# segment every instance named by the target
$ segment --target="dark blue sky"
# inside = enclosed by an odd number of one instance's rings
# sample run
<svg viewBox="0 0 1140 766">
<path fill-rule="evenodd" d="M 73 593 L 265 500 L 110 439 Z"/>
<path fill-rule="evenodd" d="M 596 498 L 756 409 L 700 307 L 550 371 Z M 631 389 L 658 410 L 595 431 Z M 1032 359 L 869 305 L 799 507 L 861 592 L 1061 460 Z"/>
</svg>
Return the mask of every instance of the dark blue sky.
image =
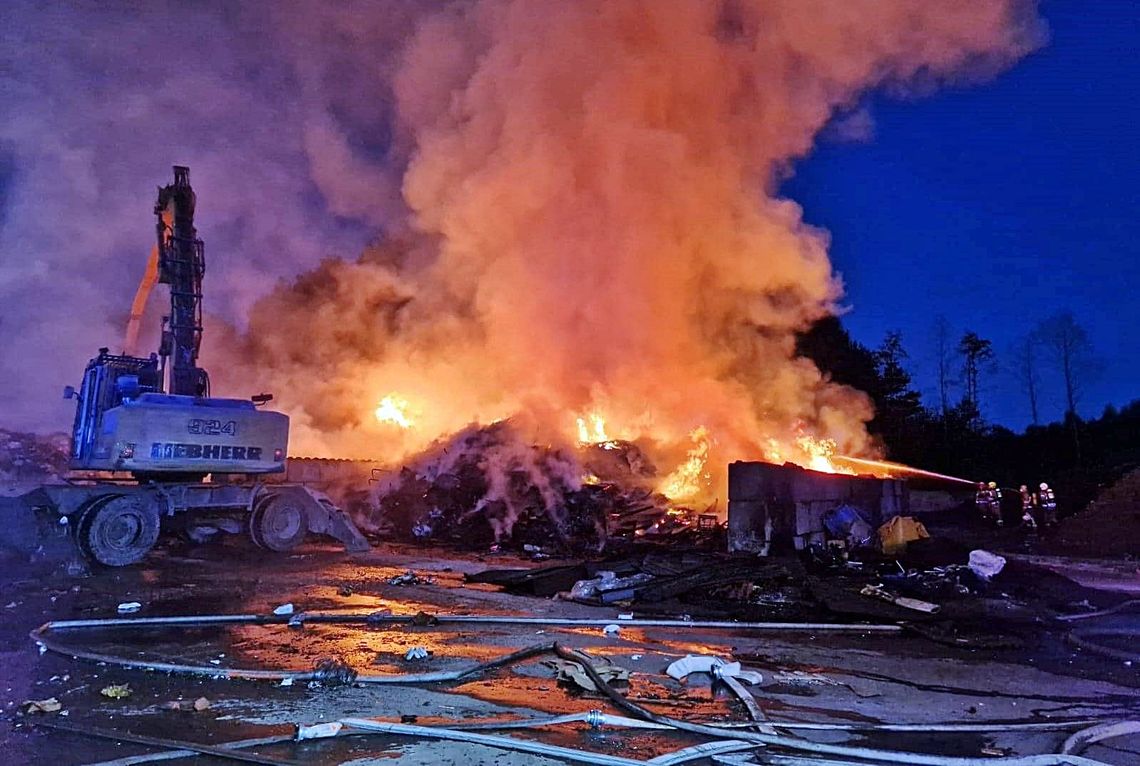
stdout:
<svg viewBox="0 0 1140 766">
<path fill-rule="evenodd" d="M 1140 286 L 1140 228 L 1137 187 L 1140 176 L 1140 2 L 1109 0 L 1096 3 L 1044 2 L 1040 8 L 1052 31 L 1049 44 L 993 81 L 907 102 L 878 98 L 869 105 L 875 122 L 874 137 L 863 143 L 825 142 L 799 166 L 782 191 L 805 206 L 805 219 L 832 232 L 832 261 L 847 284 L 847 327 L 859 341 L 875 347 L 889 329 L 901 330 L 918 387 L 931 402 L 935 397 L 933 326 L 936 315 L 945 314 L 957 338 L 967 328 L 993 340 L 1000 362 L 1014 342 L 1048 314 L 1068 308 L 1088 330 L 1104 367 L 1082 394 L 1081 414 L 1098 415 L 1107 403 L 1123 404 L 1140 396 L 1140 318 L 1136 293 Z M 990 419 L 1020 430 L 1029 420 L 1028 401 L 1011 375 L 999 368 L 982 389 L 983 410 Z M 1046 367 L 1041 415 L 1047 422 L 1061 417 L 1065 403 L 1058 375 Z"/>
</svg>

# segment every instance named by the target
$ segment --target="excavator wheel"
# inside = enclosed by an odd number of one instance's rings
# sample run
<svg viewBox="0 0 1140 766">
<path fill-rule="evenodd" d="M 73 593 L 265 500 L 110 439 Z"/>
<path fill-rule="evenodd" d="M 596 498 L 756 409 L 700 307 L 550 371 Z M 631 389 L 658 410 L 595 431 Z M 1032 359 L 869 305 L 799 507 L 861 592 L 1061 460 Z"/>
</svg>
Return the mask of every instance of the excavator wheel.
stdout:
<svg viewBox="0 0 1140 766">
<path fill-rule="evenodd" d="M 308 530 L 308 520 L 303 506 L 297 499 L 287 494 L 273 494 L 258 501 L 250 517 L 249 528 L 251 539 L 260 547 L 279 552 L 287 552 L 299 545 L 306 537 Z"/>
<path fill-rule="evenodd" d="M 127 566 L 138 562 L 152 549 L 159 535 L 160 523 L 157 507 L 144 496 L 116 495 L 94 500 L 82 514 L 77 528 L 78 542 L 84 553 L 91 559 L 104 565 L 114 567 Z"/>
</svg>

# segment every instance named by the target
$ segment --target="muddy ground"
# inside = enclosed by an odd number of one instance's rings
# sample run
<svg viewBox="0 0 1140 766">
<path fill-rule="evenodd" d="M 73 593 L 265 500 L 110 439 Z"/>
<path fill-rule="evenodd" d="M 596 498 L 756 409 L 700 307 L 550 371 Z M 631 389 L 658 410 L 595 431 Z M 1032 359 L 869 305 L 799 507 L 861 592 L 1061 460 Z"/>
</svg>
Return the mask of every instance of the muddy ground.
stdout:
<svg viewBox="0 0 1140 766">
<path fill-rule="evenodd" d="M 417 686 L 295 685 L 187 677 L 104 666 L 39 652 L 27 632 L 48 620 L 114 617 L 120 602 L 141 601 L 140 616 L 267 612 L 288 601 L 300 609 L 390 610 L 393 614 L 502 614 L 615 619 L 623 609 L 506 595 L 493 586 L 465 584 L 463 574 L 491 567 L 527 567 L 535 564 L 510 556 L 470 556 L 442 550 L 389 546 L 350 556 L 331 546 L 312 544 L 291 555 L 269 555 L 233 538 L 214 544 L 164 543 L 141 566 L 75 576 L 57 561 L 34 564 L 8 557 L 0 593 L 0 691 L 3 700 L 2 763 L 68 766 L 123 759 L 157 749 L 36 727 L 33 722 L 60 722 L 207 743 L 291 733 L 293 725 L 362 716 L 436 724 L 614 709 L 604 701 L 560 687 L 541 657 L 464 682 Z M 662 673 L 668 662 L 693 652 L 740 660 L 765 678 L 754 694 L 768 718 L 775 721 L 929 723 L 1140 717 L 1140 668 L 1075 651 L 1063 641 L 1063 629 L 1021 621 L 1019 648 L 982 650 L 938 644 L 913 635 L 797 631 L 776 633 L 628 627 L 609 638 L 597 627 L 479 626 L 444 627 L 313 625 L 295 631 L 279 625 L 73 634 L 65 637 L 70 644 L 135 658 L 220 666 L 310 669 L 319 658 L 341 659 L 364 674 L 455 669 L 537 643 L 556 641 L 609 658 L 633 672 L 629 694 L 658 713 L 694 721 L 745 721 L 744 708 L 705 678 L 676 683 Z M 269 746 L 255 752 L 283 760 L 311 764 L 554 763 L 541 758 L 475 746 L 382 735 Z M 822 741 L 964 756 L 1055 752 L 1065 732 L 859 734 L 810 732 L 804 735 Z M 577 724 L 504 734 L 643 760 L 699 742 L 693 735 L 590 728 Z M 1140 764 L 1140 737 L 1094 745 L 1085 755 L 1112 764 Z M 22 702 L 53 697 L 63 705 L 60 712 L 26 715 Z M 412 585 L 390 585 L 387 580 L 410 569 L 431 582 Z M 209 700 L 204 710 L 169 710 L 171 702 L 201 699 Z M 434 652 L 427 661 L 406 662 L 403 655 L 415 645 Z M 129 684 L 130 696 L 112 700 L 99 690 Z M 1135 623 L 1138 612 L 1108 618 L 1109 624 Z M 209 755 L 172 762 L 224 763 Z"/>
</svg>

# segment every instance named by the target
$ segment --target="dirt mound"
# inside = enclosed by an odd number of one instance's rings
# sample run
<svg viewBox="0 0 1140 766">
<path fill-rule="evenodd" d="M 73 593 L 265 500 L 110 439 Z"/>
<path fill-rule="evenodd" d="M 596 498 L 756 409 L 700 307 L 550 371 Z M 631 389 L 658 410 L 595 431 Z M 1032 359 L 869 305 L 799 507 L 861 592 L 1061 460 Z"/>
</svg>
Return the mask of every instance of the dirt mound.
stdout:
<svg viewBox="0 0 1140 766">
<path fill-rule="evenodd" d="M 1140 556 L 1140 467 L 1127 473 L 1115 483 L 1101 492 L 1083 511 L 1062 521 L 1053 536 L 1048 547 L 1054 552 L 1072 555 L 1093 556 Z"/>
</svg>

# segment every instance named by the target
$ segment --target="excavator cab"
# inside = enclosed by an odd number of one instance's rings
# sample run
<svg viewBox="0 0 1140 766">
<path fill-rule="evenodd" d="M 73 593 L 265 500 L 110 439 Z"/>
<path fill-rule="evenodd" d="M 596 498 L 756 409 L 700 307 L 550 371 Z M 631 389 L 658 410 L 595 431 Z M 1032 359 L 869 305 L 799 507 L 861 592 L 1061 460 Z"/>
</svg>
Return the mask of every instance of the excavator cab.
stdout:
<svg viewBox="0 0 1140 766">
<path fill-rule="evenodd" d="M 135 400 L 145 392 L 162 392 L 162 378 L 157 354 L 144 358 L 110 354 L 108 348 L 100 348 L 98 356 L 88 362 L 79 392 L 69 386 L 64 391 L 65 398 L 78 398 L 72 433 L 71 468 L 76 469 L 97 469 L 105 466 L 106 460 L 111 457 L 108 446 L 99 446 L 98 436 L 102 430 L 104 413 L 127 402 Z"/>
</svg>

